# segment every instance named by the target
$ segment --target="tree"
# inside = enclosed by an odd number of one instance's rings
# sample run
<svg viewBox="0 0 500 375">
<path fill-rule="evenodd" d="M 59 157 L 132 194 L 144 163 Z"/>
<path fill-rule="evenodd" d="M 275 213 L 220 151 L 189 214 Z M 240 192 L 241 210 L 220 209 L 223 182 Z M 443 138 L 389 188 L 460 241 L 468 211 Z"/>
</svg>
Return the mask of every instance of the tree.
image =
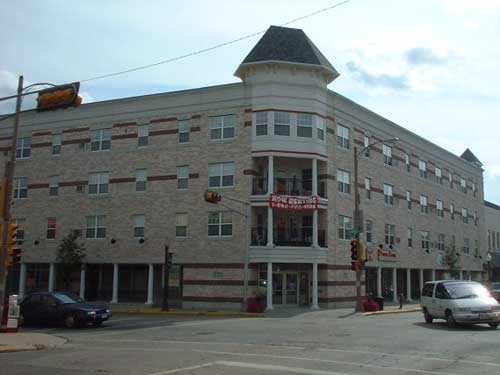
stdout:
<svg viewBox="0 0 500 375">
<path fill-rule="evenodd" d="M 81 267 L 82 261 L 85 256 L 85 246 L 82 244 L 77 242 L 78 235 L 75 231 L 71 231 L 68 235 L 63 238 L 57 250 L 57 255 L 56 260 L 58 263 L 58 274 L 62 283 L 64 290 L 69 291 L 71 284 L 71 275 L 75 272 L 79 271 Z"/>
<path fill-rule="evenodd" d="M 449 270 L 450 276 L 458 278 L 459 276 L 459 272 L 461 268 L 460 261 L 460 255 L 458 251 L 454 248 L 455 247 L 450 245 L 445 248 L 444 261 L 444 263 L 447 267 Z"/>
</svg>

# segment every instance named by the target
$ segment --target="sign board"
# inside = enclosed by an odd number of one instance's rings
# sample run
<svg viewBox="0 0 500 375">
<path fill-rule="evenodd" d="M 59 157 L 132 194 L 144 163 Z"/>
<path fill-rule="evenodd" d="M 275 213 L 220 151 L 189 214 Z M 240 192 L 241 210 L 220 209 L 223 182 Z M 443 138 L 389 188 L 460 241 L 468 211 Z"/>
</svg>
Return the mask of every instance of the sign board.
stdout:
<svg viewBox="0 0 500 375">
<path fill-rule="evenodd" d="M 397 252 L 391 249 L 386 249 L 378 248 L 377 251 L 378 261 L 387 261 L 396 262 L 397 260 Z"/>
<path fill-rule="evenodd" d="M 293 197 L 277 195 L 272 193 L 269 199 L 269 207 L 277 209 L 287 210 L 294 211 L 310 211 L 318 209 L 318 197 L 316 196 L 304 198 L 302 197 Z"/>
</svg>

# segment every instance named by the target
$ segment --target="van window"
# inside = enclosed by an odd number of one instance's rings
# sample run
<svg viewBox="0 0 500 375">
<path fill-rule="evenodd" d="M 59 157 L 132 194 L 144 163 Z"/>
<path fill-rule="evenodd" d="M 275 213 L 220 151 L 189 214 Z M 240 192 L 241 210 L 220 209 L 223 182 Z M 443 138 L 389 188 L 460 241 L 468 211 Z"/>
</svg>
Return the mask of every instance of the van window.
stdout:
<svg viewBox="0 0 500 375">
<path fill-rule="evenodd" d="M 434 284 L 425 284 L 422 291 L 422 296 L 431 297 L 432 297 L 433 290 Z"/>
<path fill-rule="evenodd" d="M 436 298 L 443 299 L 448 299 L 450 298 L 448 293 L 445 288 L 443 284 L 438 284 L 436 287 Z"/>
</svg>

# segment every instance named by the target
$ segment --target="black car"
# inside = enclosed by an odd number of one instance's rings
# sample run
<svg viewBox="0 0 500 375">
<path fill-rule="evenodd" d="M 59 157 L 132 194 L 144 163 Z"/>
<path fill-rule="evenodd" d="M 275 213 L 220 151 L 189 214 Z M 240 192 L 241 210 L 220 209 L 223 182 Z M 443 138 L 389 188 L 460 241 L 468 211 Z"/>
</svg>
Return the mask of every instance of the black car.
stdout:
<svg viewBox="0 0 500 375">
<path fill-rule="evenodd" d="M 26 296 L 21 302 L 20 307 L 19 325 L 28 324 L 62 324 L 68 328 L 80 327 L 89 324 L 98 326 L 111 317 L 111 310 L 101 303 L 90 303 L 73 294 L 65 292 L 35 292 Z"/>
</svg>

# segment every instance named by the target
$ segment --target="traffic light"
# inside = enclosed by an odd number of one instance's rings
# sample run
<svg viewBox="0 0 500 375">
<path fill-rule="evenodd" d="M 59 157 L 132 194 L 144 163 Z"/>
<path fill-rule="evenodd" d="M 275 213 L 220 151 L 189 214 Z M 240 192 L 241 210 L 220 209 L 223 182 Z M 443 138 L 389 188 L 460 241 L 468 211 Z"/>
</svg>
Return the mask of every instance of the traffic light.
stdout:
<svg viewBox="0 0 500 375">
<path fill-rule="evenodd" d="M 20 262 L 21 258 L 21 249 L 18 245 L 17 233 L 18 229 L 18 224 L 13 222 L 8 222 L 8 227 L 7 254 L 6 267 L 10 267 Z"/>
<path fill-rule="evenodd" d="M 77 107 L 81 104 L 82 98 L 78 94 L 80 83 L 76 82 L 70 84 L 60 85 L 43 90 L 39 92 L 37 100 L 37 112 L 55 110 L 60 108 Z"/>
<path fill-rule="evenodd" d="M 351 249 L 351 270 L 353 270 L 357 271 L 359 267 L 359 261 L 358 244 L 358 240 L 354 239 L 350 241 Z"/>
<path fill-rule="evenodd" d="M 215 204 L 221 201 L 221 196 L 219 193 L 207 190 L 205 193 L 205 201 L 209 202 L 210 203 L 215 203 Z"/>
</svg>

